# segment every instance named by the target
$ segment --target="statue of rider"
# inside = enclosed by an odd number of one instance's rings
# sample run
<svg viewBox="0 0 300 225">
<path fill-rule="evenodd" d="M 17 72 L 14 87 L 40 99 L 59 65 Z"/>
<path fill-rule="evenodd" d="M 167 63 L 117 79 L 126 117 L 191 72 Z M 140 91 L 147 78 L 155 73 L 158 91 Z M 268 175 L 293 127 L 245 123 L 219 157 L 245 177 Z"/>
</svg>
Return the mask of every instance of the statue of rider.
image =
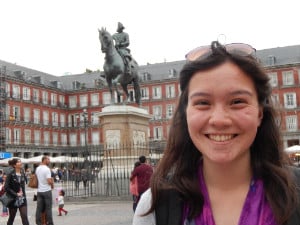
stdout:
<svg viewBox="0 0 300 225">
<path fill-rule="evenodd" d="M 121 56 L 124 62 L 125 68 L 125 74 L 129 74 L 131 73 L 130 64 L 132 57 L 130 53 L 130 49 L 126 47 L 128 47 L 130 43 L 129 40 L 129 36 L 126 32 L 122 32 L 125 28 L 122 23 L 118 22 L 117 33 L 113 34 L 112 38 L 115 40 L 115 46 L 117 50 Z"/>
</svg>

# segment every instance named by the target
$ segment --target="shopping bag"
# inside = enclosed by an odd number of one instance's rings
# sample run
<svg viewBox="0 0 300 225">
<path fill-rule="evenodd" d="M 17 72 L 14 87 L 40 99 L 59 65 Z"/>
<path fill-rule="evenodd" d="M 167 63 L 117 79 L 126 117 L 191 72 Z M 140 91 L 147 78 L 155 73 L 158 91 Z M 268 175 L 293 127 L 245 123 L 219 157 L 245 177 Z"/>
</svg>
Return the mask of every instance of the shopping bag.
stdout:
<svg viewBox="0 0 300 225">
<path fill-rule="evenodd" d="M 38 186 L 38 180 L 36 175 L 35 174 L 31 174 L 30 179 L 28 185 L 28 187 L 35 188 L 39 187 Z"/>
</svg>

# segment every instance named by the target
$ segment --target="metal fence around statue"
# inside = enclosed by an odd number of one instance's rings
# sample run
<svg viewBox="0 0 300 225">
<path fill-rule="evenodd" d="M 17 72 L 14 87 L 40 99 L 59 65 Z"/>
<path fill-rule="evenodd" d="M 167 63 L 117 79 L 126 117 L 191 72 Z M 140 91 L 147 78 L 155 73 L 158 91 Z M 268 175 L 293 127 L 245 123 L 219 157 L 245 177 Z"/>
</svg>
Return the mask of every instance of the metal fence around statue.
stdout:
<svg viewBox="0 0 300 225">
<path fill-rule="evenodd" d="M 164 146 L 162 144 L 156 145 L 151 144 L 151 148 L 149 144 L 140 145 L 126 144 L 115 146 L 89 146 L 89 150 L 90 154 L 86 157 L 69 157 L 69 160 L 56 166 L 60 167 L 62 172 L 61 179 L 56 180 L 56 185 L 57 189 L 65 189 L 65 197 L 82 197 L 97 196 L 101 197 L 116 196 L 130 196 L 129 187 L 129 179 L 135 163 L 141 155 L 145 155 L 149 163 L 154 167 L 162 156 Z"/>
</svg>

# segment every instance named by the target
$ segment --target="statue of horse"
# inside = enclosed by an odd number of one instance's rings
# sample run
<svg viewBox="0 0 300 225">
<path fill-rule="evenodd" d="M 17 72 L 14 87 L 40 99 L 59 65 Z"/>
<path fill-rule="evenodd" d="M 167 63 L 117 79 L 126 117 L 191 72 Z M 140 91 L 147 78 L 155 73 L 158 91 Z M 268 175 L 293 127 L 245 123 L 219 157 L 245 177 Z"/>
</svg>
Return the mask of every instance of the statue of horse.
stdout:
<svg viewBox="0 0 300 225">
<path fill-rule="evenodd" d="M 120 84 L 126 96 L 125 102 L 129 102 L 130 96 L 128 92 L 127 85 L 132 83 L 134 88 L 135 96 L 135 101 L 139 106 L 141 97 L 139 82 L 138 71 L 138 64 L 133 58 L 130 63 L 131 70 L 131 74 L 125 74 L 125 67 L 124 62 L 114 45 L 113 39 L 109 32 L 104 28 L 100 28 L 102 30 L 98 29 L 99 33 L 99 38 L 101 45 L 101 49 L 104 54 L 105 52 L 105 61 L 103 67 L 105 75 L 106 80 L 110 91 L 111 97 L 111 103 L 114 104 L 116 103 L 115 96 L 113 91 L 113 87 L 118 95 L 118 97 L 124 94 L 118 89 L 118 85 Z"/>
</svg>

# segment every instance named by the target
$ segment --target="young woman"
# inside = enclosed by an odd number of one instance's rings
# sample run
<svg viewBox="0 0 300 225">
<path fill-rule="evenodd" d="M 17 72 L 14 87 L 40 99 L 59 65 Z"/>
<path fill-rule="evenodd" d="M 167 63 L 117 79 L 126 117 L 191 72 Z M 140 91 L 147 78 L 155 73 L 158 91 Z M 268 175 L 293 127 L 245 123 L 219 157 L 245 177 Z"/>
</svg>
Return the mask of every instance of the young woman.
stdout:
<svg viewBox="0 0 300 225">
<path fill-rule="evenodd" d="M 213 42 L 210 46 L 199 47 L 186 55 L 187 61 L 180 74 L 180 83 L 181 93 L 178 104 L 169 133 L 168 143 L 163 158 L 152 176 L 151 189 L 144 193 L 136 210 L 133 221 L 133 225 L 164 224 L 177 225 L 181 224 L 208 225 L 295 225 L 300 224 L 300 208 L 297 190 L 300 186 L 295 180 L 300 180 L 300 174 L 298 170 L 289 166 L 281 144 L 279 128 L 276 123 L 276 115 L 271 100 L 271 90 L 268 77 L 254 57 L 255 49 L 248 45 L 239 43 L 235 44 L 223 45 L 217 42 Z"/>
<path fill-rule="evenodd" d="M 27 203 L 25 189 L 25 181 L 26 179 L 25 174 L 22 168 L 22 164 L 21 160 L 17 158 L 13 158 L 11 161 L 11 166 L 14 168 L 9 173 L 6 180 L 5 185 L 5 189 L 8 195 L 12 196 L 16 199 L 18 198 L 22 199 L 22 204 L 16 206 L 14 201 L 9 206 L 8 204 L 9 212 L 9 216 L 8 220 L 7 225 L 13 225 L 16 214 L 18 209 L 19 209 L 20 214 L 22 222 L 23 225 L 29 225 L 27 213 Z"/>
</svg>

